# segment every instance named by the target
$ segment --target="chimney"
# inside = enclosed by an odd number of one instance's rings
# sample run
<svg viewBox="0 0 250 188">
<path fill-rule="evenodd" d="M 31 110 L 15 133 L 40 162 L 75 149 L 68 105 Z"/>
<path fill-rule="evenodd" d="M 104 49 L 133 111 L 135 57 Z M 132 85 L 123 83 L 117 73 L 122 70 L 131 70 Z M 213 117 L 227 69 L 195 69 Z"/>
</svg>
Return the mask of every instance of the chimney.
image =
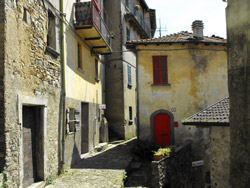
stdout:
<svg viewBox="0 0 250 188">
<path fill-rule="evenodd" d="M 202 40 L 203 38 L 203 33 L 204 25 L 202 21 L 200 20 L 195 20 L 192 24 L 193 35 L 195 39 L 196 37 L 198 40 Z"/>
</svg>

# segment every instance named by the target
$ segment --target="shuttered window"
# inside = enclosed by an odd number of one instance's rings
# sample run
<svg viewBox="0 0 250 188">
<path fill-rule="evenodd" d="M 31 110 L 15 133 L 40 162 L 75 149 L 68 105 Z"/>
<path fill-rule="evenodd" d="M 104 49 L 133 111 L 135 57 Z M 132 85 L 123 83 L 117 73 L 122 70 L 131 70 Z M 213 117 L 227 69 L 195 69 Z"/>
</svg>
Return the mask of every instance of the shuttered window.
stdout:
<svg viewBox="0 0 250 188">
<path fill-rule="evenodd" d="M 131 70 L 131 66 L 129 65 L 127 65 L 128 77 L 128 85 L 131 86 L 132 86 L 132 79 Z"/>
<path fill-rule="evenodd" d="M 153 56 L 153 83 L 156 84 L 168 84 L 168 75 L 167 60 L 167 56 Z"/>
</svg>

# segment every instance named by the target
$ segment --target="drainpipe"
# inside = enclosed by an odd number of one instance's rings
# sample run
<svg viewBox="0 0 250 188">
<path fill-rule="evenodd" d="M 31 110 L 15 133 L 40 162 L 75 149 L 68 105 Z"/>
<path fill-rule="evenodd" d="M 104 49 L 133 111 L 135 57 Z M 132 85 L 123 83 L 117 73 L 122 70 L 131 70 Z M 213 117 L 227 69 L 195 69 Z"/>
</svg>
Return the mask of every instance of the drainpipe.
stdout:
<svg viewBox="0 0 250 188">
<path fill-rule="evenodd" d="M 66 95 L 65 78 L 65 62 L 64 45 L 64 23 L 63 18 L 64 20 L 63 7 L 63 0 L 60 0 L 60 13 L 61 21 L 60 19 L 61 31 L 61 56 L 62 76 L 62 113 L 63 120 L 62 121 L 62 152 L 60 161 L 61 165 L 60 168 L 60 172 L 63 172 L 65 161 L 65 132 L 66 114 Z"/>
<path fill-rule="evenodd" d="M 139 111 L 139 87 L 138 76 L 139 78 L 138 71 L 138 53 L 137 48 L 135 52 L 136 54 L 136 87 L 137 93 L 136 91 L 137 95 L 135 96 L 137 96 L 136 100 L 137 106 L 137 115 L 136 113 L 137 119 L 136 117 L 137 121 L 136 123 L 137 127 L 137 139 L 139 142 L 140 138 L 140 126 L 139 121 L 140 123 L 139 114 L 140 114 Z"/>
</svg>

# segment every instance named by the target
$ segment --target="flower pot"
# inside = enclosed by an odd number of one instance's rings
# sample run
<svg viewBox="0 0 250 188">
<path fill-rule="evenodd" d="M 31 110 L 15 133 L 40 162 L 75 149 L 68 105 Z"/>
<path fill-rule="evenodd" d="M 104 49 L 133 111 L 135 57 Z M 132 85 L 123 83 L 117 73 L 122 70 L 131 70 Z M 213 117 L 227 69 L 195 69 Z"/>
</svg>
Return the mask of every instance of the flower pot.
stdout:
<svg viewBox="0 0 250 188">
<path fill-rule="evenodd" d="M 162 159 L 163 157 L 164 159 L 164 155 L 155 155 L 154 153 L 154 161 L 158 161 Z"/>
</svg>

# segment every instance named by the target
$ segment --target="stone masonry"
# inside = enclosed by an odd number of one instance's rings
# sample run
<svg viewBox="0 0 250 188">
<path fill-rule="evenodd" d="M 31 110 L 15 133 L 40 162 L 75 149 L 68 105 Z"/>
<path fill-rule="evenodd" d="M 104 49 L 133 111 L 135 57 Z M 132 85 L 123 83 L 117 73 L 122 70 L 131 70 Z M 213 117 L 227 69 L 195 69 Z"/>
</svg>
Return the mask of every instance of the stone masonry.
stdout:
<svg viewBox="0 0 250 188">
<path fill-rule="evenodd" d="M 241 188 L 250 187 L 250 144 L 249 140 L 250 134 L 250 102 L 249 98 L 250 92 L 250 84 L 249 86 L 250 78 L 250 33 L 249 29 L 250 21 L 250 0 L 228 0 L 227 13 L 227 28 L 228 48 L 229 60 L 228 75 L 229 81 L 228 81 L 230 104 L 230 153 L 231 153 L 230 160 L 230 178 L 231 188 Z"/>
<path fill-rule="evenodd" d="M 43 157 L 45 162 L 44 171 L 44 180 L 52 173 L 55 172 L 58 166 L 58 129 L 59 103 L 61 87 L 60 79 L 61 75 L 60 60 L 58 49 L 54 49 L 58 53 L 50 53 L 47 49 L 48 9 L 55 12 L 54 8 L 46 5 L 46 1 L 34 0 L 7 0 L 1 3 L 1 10 L 4 6 L 4 10 L 0 11 L 1 21 L 0 30 L 6 29 L 1 34 L 0 47 L 1 51 L 0 76 L 1 93 L 0 98 L 1 107 L 0 112 L 0 121 L 1 125 L 0 132 L 0 136 L 5 131 L 5 136 L 0 138 L 1 146 L 4 141 L 6 149 L 0 147 L 0 158 L 5 157 L 6 176 L 9 187 L 19 187 L 22 183 L 22 157 L 22 150 L 20 149 L 23 143 L 22 136 L 22 105 L 37 105 L 40 100 L 47 100 L 46 112 L 44 122 L 45 131 L 43 136 L 44 140 L 42 142 L 44 149 Z M 22 103 L 22 98 L 26 98 L 26 103 Z M 4 131 L 3 128 L 5 124 L 5 129 Z M 60 26 L 56 24 L 56 27 Z"/>
<path fill-rule="evenodd" d="M 192 141 L 187 141 L 187 142 L 177 148 L 176 150 L 170 157 L 161 159 L 160 161 L 152 161 L 151 166 L 152 168 L 151 187 L 156 188 L 160 187 L 161 188 L 168 186 L 167 187 L 175 188 L 176 187 L 189 187 L 191 184 L 190 179 L 191 179 L 192 157 Z"/>
<path fill-rule="evenodd" d="M 5 142 L 5 136 L 4 131 L 5 133 L 4 122 L 4 86 L 3 82 L 4 78 L 4 45 L 5 31 L 4 33 L 5 28 L 4 21 L 5 19 L 4 4 L 2 0 L 0 3 L 0 173 L 3 170 L 5 161 L 5 153 L 6 149 Z"/>
</svg>

